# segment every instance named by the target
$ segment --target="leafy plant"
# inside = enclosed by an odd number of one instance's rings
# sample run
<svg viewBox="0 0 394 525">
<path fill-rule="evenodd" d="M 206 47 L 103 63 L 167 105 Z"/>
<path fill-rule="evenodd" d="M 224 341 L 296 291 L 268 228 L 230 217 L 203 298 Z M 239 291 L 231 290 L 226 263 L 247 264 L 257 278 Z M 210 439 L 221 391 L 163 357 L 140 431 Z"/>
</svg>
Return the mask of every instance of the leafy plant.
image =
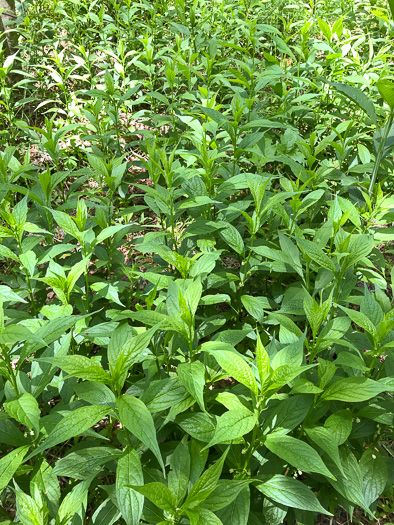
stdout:
<svg viewBox="0 0 394 525">
<path fill-rule="evenodd" d="M 350 520 L 382 518 L 390 513 L 393 488 L 394 317 L 392 256 L 393 226 L 393 125 L 392 20 L 384 2 L 285 5 L 277 2 L 176 0 L 172 3 L 161 2 L 40 0 L 17 5 L 17 55 L 1 55 L 0 162 L 0 401 L 0 523 L 52 525 L 102 524 L 245 525 L 290 523 L 313 524 L 317 516 L 346 512 Z"/>
</svg>

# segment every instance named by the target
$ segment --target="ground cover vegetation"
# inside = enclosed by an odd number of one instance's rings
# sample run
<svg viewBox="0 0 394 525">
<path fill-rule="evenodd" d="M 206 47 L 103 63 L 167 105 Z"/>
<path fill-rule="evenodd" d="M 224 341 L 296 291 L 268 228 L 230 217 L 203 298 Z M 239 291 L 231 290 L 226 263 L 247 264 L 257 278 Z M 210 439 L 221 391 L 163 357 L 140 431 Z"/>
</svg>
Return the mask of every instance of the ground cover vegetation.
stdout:
<svg viewBox="0 0 394 525">
<path fill-rule="evenodd" d="M 394 144 L 393 21 L 388 2 L 372 1 L 295 2 L 243 0 L 148 1 L 114 0 L 33 0 L 17 4 L 17 21 L 3 41 L 0 75 L 0 257 L 1 273 L 0 296 L 0 510 L 1 522 L 41 525 L 181 524 L 212 525 L 310 524 L 345 512 L 349 522 L 387 520 L 393 511 L 394 323 L 392 252 L 394 212 L 392 148 Z"/>
</svg>

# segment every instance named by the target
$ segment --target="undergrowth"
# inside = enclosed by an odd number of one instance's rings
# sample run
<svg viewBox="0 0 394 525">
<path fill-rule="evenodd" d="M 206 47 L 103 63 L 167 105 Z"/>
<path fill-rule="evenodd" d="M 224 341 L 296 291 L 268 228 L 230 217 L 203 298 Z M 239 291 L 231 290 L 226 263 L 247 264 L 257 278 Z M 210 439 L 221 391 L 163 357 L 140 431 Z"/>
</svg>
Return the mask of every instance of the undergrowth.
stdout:
<svg viewBox="0 0 394 525">
<path fill-rule="evenodd" d="M 157 1 L 105 0 L 30 0 L 17 5 L 17 53 L 8 57 L 3 46 L 0 74 L 0 241 L 0 402 L 0 522 L 45 525 L 177 524 L 208 525 L 313 524 L 317 516 L 347 513 L 349 520 L 387 518 L 393 512 L 394 322 L 392 252 L 394 212 L 392 148 L 394 144 L 393 23 L 387 4 L 380 1 L 284 2 L 276 0 Z"/>
</svg>

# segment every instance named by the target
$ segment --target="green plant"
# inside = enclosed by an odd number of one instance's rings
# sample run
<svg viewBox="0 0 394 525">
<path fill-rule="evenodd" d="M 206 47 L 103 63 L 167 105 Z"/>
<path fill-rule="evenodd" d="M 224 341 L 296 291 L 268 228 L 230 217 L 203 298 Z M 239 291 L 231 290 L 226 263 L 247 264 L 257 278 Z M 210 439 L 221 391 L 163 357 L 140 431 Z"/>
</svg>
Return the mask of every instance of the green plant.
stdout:
<svg viewBox="0 0 394 525">
<path fill-rule="evenodd" d="M 164 2 L 37 0 L 18 7 L 18 56 L 5 58 L 0 73 L 2 97 L 0 111 L 0 271 L 0 522 L 45 525 L 111 524 L 240 525 L 313 524 L 317 516 L 346 512 L 350 520 L 373 520 L 392 513 L 393 469 L 394 314 L 392 257 L 393 225 L 393 142 L 392 23 L 384 2 L 295 3 L 182 1 Z M 21 80 L 14 86 L 9 78 L 16 67 Z"/>
</svg>

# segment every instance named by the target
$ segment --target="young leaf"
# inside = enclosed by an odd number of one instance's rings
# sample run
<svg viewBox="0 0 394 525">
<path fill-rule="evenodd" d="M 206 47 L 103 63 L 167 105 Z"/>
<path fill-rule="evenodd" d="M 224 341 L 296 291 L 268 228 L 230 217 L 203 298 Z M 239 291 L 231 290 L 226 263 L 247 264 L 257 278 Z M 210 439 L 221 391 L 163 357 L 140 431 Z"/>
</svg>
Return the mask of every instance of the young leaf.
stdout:
<svg viewBox="0 0 394 525">
<path fill-rule="evenodd" d="M 221 343 L 209 342 L 202 345 L 202 351 L 208 352 L 214 356 L 220 366 L 232 377 L 237 381 L 248 387 L 257 397 L 258 394 L 258 388 L 256 380 L 251 369 L 244 359 L 229 345 L 225 343 Z"/>
<path fill-rule="evenodd" d="M 30 496 L 24 493 L 14 481 L 15 486 L 16 500 L 16 506 L 17 510 L 18 518 L 23 525 L 45 525 L 44 509 L 41 503 L 36 501 Z"/>
<path fill-rule="evenodd" d="M 203 473 L 200 478 L 196 481 L 188 495 L 182 509 L 188 510 L 192 510 L 207 499 L 216 486 L 219 480 L 227 454 L 229 449 L 228 448 L 218 461 Z"/>
<path fill-rule="evenodd" d="M 259 333 L 257 331 L 256 357 L 256 361 L 260 379 L 261 389 L 263 387 L 265 380 L 269 374 L 270 368 L 270 362 L 268 354 L 265 349 L 261 341 Z"/>
</svg>

